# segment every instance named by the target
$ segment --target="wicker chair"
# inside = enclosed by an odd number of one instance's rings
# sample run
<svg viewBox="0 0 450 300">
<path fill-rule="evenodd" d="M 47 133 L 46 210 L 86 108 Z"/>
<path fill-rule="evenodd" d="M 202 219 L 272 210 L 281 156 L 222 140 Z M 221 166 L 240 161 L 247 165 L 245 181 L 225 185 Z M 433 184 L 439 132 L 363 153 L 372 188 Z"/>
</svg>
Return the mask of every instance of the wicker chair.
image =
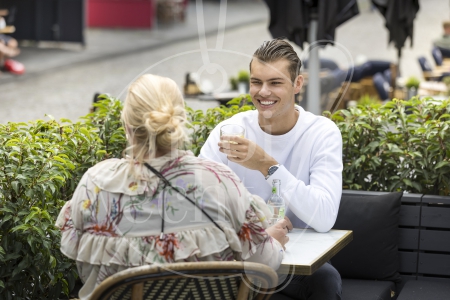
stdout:
<svg viewBox="0 0 450 300">
<path fill-rule="evenodd" d="M 276 272 L 264 264 L 245 262 L 190 262 L 188 263 L 175 263 L 160 265 L 151 265 L 136 267 L 119 272 L 108 278 L 98 285 L 92 295 L 90 300 L 124 300 L 159 299 L 163 300 L 224 299 L 235 299 L 239 300 L 256 299 L 261 300 L 270 298 L 272 289 L 277 285 L 278 278 Z"/>
</svg>

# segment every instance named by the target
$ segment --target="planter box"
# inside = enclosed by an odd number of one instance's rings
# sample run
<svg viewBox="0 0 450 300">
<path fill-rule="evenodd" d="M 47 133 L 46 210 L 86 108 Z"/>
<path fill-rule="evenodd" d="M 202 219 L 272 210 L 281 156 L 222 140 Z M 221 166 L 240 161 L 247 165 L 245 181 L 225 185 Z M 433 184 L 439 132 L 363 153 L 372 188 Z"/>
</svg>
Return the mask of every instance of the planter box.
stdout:
<svg viewBox="0 0 450 300">
<path fill-rule="evenodd" d="M 154 0 L 88 0 L 87 23 L 89 27 L 111 27 L 134 28 L 151 28 L 155 20 Z"/>
</svg>

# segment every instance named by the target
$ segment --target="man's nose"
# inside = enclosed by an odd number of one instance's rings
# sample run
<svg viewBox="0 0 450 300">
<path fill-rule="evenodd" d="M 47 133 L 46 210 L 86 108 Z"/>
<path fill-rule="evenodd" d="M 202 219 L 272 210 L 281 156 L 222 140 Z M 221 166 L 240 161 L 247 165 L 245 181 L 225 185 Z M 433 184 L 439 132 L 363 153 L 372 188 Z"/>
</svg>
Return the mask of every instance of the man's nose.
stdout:
<svg viewBox="0 0 450 300">
<path fill-rule="evenodd" d="M 267 83 L 263 84 L 259 93 L 261 96 L 265 97 L 270 95 L 271 93 L 271 92 L 267 84 L 265 84 Z"/>
</svg>

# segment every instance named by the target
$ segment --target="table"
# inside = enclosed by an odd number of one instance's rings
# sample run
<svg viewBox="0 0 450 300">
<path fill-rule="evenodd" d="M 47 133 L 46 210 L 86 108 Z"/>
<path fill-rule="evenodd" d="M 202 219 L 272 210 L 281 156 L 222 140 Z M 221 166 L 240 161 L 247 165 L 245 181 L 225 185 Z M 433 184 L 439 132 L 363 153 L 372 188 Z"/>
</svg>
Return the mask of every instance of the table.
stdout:
<svg viewBox="0 0 450 300">
<path fill-rule="evenodd" d="M 240 96 L 242 94 L 236 91 L 229 91 L 231 92 L 213 93 L 215 94 L 199 95 L 198 98 L 199 100 L 206 101 L 216 101 L 220 102 L 221 105 L 226 105 L 227 102 L 235 98 Z"/>
<path fill-rule="evenodd" d="M 349 230 L 335 230 L 333 229 L 326 233 L 319 233 L 312 229 L 299 229 L 295 228 L 288 234 L 289 238 L 289 242 L 286 246 L 285 256 L 279 269 L 277 272 L 282 274 L 310 275 L 313 273 L 342 249 L 353 240 L 353 232 Z"/>
<path fill-rule="evenodd" d="M 422 81 L 424 82 L 420 82 L 419 90 L 418 91 L 418 95 L 423 96 L 430 95 L 430 96 L 442 94 L 446 94 L 447 92 L 447 88 L 446 84 L 442 82 L 432 81 Z"/>
</svg>

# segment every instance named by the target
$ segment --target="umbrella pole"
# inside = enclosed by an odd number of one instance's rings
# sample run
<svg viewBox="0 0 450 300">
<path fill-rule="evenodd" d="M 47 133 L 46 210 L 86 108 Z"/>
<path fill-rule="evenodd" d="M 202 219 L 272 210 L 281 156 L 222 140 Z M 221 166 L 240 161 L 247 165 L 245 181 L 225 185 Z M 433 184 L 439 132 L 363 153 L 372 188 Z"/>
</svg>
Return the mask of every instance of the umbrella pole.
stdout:
<svg viewBox="0 0 450 300">
<path fill-rule="evenodd" d="M 313 18 L 311 15 L 311 20 L 310 24 L 308 37 L 309 41 L 310 49 L 308 64 L 308 83 L 307 90 L 308 108 L 307 106 L 308 111 L 312 113 L 317 115 L 321 115 L 320 102 L 320 77 L 319 70 L 320 72 L 319 52 L 319 48 L 316 44 L 317 39 L 318 23 L 317 17 Z"/>
</svg>

